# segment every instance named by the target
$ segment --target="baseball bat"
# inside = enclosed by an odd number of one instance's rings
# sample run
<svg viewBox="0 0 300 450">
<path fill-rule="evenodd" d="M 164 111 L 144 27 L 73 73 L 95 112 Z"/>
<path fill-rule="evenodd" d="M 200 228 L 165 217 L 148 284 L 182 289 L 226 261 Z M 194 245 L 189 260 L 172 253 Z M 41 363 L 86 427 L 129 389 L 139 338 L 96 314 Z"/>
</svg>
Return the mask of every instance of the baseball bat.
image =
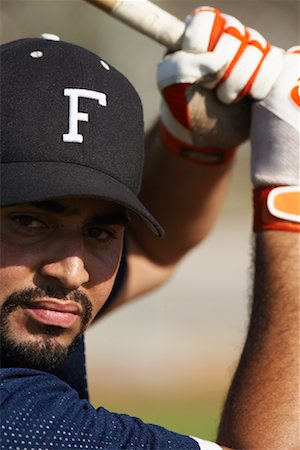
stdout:
<svg viewBox="0 0 300 450">
<path fill-rule="evenodd" d="M 130 26 L 140 32 L 153 39 L 173 51 L 180 48 L 181 41 L 185 30 L 185 24 L 177 18 L 156 5 L 147 0 L 85 0 L 90 3 Z"/>
</svg>

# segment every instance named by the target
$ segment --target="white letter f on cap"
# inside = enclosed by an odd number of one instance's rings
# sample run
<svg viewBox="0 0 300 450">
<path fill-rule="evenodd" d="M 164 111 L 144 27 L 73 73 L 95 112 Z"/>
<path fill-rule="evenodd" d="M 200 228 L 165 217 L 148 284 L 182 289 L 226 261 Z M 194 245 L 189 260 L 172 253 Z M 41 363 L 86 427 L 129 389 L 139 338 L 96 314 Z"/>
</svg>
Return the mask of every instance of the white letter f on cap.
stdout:
<svg viewBox="0 0 300 450">
<path fill-rule="evenodd" d="M 78 133 L 78 122 L 81 121 L 88 122 L 89 118 L 87 113 L 78 111 L 78 101 L 79 97 L 87 98 L 97 100 L 100 105 L 106 107 L 107 105 L 107 97 L 105 93 L 85 89 L 81 89 L 66 88 L 64 91 L 64 95 L 69 97 L 69 132 L 62 136 L 64 142 L 68 142 L 83 143 L 83 135 Z"/>
</svg>

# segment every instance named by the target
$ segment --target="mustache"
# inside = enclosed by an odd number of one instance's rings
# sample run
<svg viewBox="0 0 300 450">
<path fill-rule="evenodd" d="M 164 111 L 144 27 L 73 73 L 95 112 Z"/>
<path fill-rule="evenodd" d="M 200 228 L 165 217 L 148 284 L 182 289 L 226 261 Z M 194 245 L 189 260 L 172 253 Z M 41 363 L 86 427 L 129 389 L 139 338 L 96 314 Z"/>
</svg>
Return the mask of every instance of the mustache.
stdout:
<svg viewBox="0 0 300 450">
<path fill-rule="evenodd" d="M 3 318 L 8 316 L 11 312 L 20 307 L 32 304 L 37 300 L 46 297 L 51 297 L 63 300 L 69 300 L 80 304 L 82 308 L 81 322 L 82 322 L 81 328 L 84 329 L 91 318 L 92 314 L 92 304 L 89 298 L 83 293 L 77 290 L 69 291 L 66 295 L 60 290 L 50 286 L 43 288 L 28 288 L 23 290 L 15 291 L 6 298 L 3 304 L 1 314 Z"/>
</svg>

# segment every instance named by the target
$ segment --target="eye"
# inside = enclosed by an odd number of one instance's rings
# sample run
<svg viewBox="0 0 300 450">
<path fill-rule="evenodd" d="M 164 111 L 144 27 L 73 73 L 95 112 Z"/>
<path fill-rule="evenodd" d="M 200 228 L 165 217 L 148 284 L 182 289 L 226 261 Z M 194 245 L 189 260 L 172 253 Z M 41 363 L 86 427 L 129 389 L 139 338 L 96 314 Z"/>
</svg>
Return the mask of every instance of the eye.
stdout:
<svg viewBox="0 0 300 450">
<path fill-rule="evenodd" d="M 26 214 L 20 214 L 12 216 L 12 219 L 15 224 L 21 227 L 23 227 L 29 229 L 34 229 L 47 228 L 47 225 L 42 221 L 33 216 Z"/>
<path fill-rule="evenodd" d="M 107 228 L 102 227 L 104 226 L 98 226 L 94 225 L 96 226 L 89 226 L 85 229 L 84 234 L 85 235 L 90 238 L 95 239 L 98 241 L 108 241 L 112 239 L 116 239 L 116 236 L 114 230 Z"/>
</svg>

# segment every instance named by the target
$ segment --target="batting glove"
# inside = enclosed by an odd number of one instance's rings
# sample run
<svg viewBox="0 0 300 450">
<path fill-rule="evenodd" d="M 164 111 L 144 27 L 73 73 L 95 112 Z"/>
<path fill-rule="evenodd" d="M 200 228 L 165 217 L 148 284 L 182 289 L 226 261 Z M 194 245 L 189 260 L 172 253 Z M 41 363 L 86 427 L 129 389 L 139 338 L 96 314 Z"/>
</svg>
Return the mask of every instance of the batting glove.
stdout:
<svg viewBox="0 0 300 450">
<path fill-rule="evenodd" d="M 263 100 L 253 104 L 251 131 L 250 137 L 252 150 L 251 163 L 252 179 L 254 187 L 254 203 L 255 213 L 254 230 L 267 229 L 274 229 L 300 231 L 300 150 L 299 146 L 300 138 L 299 134 L 300 116 L 300 46 L 289 49 L 285 55 L 283 68 L 268 96 Z"/>
<path fill-rule="evenodd" d="M 195 142 L 191 127 L 191 101 L 193 94 L 191 87 L 199 84 L 209 89 L 214 89 L 218 99 L 225 104 L 230 104 L 248 95 L 255 99 L 262 99 L 268 94 L 281 69 L 284 51 L 276 47 L 272 47 L 261 34 L 251 28 L 247 28 L 239 21 L 233 17 L 225 14 L 214 8 L 206 7 L 200 7 L 185 18 L 186 29 L 182 44 L 182 50 L 166 56 L 158 67 L 157 74 L 157 82 L 163 97 L 161 112 L 162 136 L 168 148 L 183 156 L 194 158 L 196 153 L 213 153 L 219 149 L 199 147 Z"/>
</svg>

